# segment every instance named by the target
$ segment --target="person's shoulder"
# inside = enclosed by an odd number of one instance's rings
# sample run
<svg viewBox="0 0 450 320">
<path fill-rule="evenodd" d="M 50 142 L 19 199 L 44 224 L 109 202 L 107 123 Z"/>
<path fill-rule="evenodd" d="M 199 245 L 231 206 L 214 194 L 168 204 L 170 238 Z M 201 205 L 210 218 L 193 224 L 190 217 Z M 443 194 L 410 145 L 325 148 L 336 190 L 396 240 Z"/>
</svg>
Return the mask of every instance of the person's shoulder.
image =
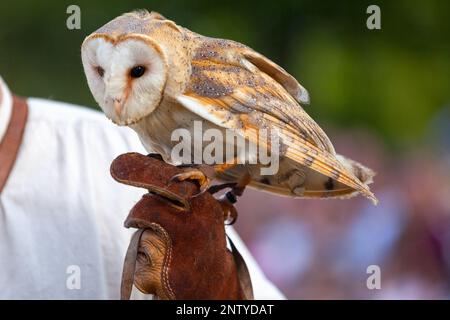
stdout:
<svg viewBox="0 0 450 320">
<path fill-rule="evenodd" d="M 108 121 L 103 114 L 98 111 L 82 106 L 68 103 L 38 98 L 28 98 L 27 100 L 30 110 L 30 120 L 33 121 L 62 122 L 68 124 L 80 121 L 89 121 L 96 122 L 100 125 L 107 125 Z"/>
<path fill-rule="evenodd" d="M 141 151 L 142 146 L 136 134 L 130 128 L 117 126 L 107 119 L 103 113 L 86 107 L 68 103 L 38 98 L 28 98 L 29 114 L 27 125 L 33 125 L 36 127 L 42 127 L 66 133 L 71 131 L 76 133 L 80 137 L 88 135 L 94 140 L 102 140 L 106 147 L 112 147 L 123 148 Z"/>
</svg>

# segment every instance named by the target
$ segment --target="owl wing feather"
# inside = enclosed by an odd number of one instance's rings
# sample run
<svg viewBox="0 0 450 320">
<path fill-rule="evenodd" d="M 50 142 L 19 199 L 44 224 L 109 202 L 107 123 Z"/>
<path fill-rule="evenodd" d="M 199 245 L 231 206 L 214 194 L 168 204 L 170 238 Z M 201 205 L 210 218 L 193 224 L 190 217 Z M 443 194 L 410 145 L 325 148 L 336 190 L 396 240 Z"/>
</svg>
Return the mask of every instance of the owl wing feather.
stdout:
<svg viewBox="0 0 450 320">
<path fill-rule="evenodd" d="M 207 55 L 203 45 L 193 57 L 191 64 L 192 71 L 184 92 L 176 98 L 179 103 L 194 113 L 219 126 L 232 130 L 261 147 L 270 148 L 268 144 L 261 146 L 257 133 L 259 129 L 264 128 L 276 131 L 282 142 L 282 155 L 292 160 L 358 191 L 375 202 L 376 198 L 365 183 L 359 179 L 338 160 L 331 142 L 323 131 L 302 108 L 294 97 L 294 91 L 296 80 L 282 69 L 266 58 L 246 47 L 233 41 L 213 39 L 206 43 Z"/>
<path fill-rule="evenodd" d="M 254 66 L 249 65 L 247 66 L 251 69 L 257 68 L 261 71 L 266 73 L 285 88 L 287 92 L 293 96 L 295 100 L 301 104 L 309 104 L 310 100 L 308 91 L 302 86 L 298 82 L 294 77 L 287 72 L 281 67 L 262 55 L 247 47 L 243 48 L 241 53 L 244 58 Z M 246 64 L 244 59 L 244 64 Z"/>
<path fill-rule="evenodd" d="M 200 96 L 213 97 L 230 93 L 235 89 L 242 89 L 235 91 L 235 97 L 245 99 L 247 93 L 253 95 L 252 99 L 259 103 L 250 103 L 249 109 L 257 109 L 264 113 L 269 114 L 283 122 L 291 125 L 287 129 L 293 129 L 303 135 L 314 144 L 334 154 L 334 149 L 329 139 L 320 127 L 316 124 L 296 101 L 296 96 L 299 102 L 301 96 L 308 96 L 307 91 L 290 75 L 283 69 L 265 57 L 246 46 L 230 40 L 201 37 L 202 43 L 194 54 L 191 63 L 192 72 L 187 87 L 188 91 L 197 92 Z M 234 104 L 237 108 L 241 107 L 245 109 L 245 104 Z"/>
</svg>

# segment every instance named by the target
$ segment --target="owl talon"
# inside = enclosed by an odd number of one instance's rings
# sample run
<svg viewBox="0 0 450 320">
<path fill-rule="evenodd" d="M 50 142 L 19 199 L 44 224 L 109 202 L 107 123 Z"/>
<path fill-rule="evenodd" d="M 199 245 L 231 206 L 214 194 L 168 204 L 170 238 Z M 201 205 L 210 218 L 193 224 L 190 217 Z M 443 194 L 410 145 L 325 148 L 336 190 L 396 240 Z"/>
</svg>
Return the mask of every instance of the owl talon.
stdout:
<svg viewBox="0 0 450 320">
<path fill-rule="evenodd" d="M 210 186 L 211 182 L 211 181 L 201 170 L 195 169 L 189 169 L 184 172 L 174 175 L 170 180 L 169 184 L 170 184 L 174 182 L 179 182 L 187 180 L 191 180 L 195 181 L 199 184 L 200 188 L 200 191 L 192 196 L 193 197 L 199 196 L 200 195 L 207 191 Z"/>
<path fill-rule="evenodd" d="M 197 197 L 201 195 L 205 192 L 208 191 L 210 185 L 209 181 L 208 183 L 204 183 L 206 184 L 200 186 L 200 191 L 197 193 L 191 196 L 191 198 L 193 198 Z"/>
</svg>

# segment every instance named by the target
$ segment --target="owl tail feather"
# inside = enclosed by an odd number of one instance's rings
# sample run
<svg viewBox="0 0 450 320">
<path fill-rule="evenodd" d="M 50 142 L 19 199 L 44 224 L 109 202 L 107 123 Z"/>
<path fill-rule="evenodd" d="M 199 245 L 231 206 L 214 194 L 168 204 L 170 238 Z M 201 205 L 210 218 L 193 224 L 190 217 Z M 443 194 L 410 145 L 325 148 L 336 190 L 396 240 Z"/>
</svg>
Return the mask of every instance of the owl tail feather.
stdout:
<svg viewBox="0 0 450 320">
<path fill-rule="evenodd" d="M 336 155 L 336 158 L 351 172 L 363 183 L 367 185 L 373 183 L 373 178 L 376 174 L 374 171 L 358 162 L 345 157 L 341 155 Z"/>
</svg>

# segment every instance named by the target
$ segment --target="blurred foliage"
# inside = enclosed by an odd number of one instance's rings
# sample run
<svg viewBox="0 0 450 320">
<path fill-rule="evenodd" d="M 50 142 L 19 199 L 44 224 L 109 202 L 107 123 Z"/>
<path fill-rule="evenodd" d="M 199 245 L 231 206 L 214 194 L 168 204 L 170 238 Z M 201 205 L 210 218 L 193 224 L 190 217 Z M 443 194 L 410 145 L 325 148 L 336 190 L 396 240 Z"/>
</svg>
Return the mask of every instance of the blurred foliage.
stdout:
<svg viewBox="0 0 450 320">
<path fill-rule="evenodd" d="M 140 8 L 157 11 L 181 25 L 204 35 L 232 39 L 246 44 L 280 64 L 297 78 L 310 92 L 313 103 L 305 109 L 326 129 L 332 127 L 366 127 L 377 133 L 390 147 L 401 148 L 413 146 L 421 141 L 433 115 L 450 102 L 450 24 L 448 20 L 450 1 L 324 1 L 300 0 L 218 1 L 206 0 L 186 1 L 182 0 L 112 1 L 16 1 L 2 0 L 0 4 L 0 73 L 16 93 L 29 96 L 38 96 L 91 106 L 96 105 L 87 87 L 80 60 L 80 46 L 85 36 L 121 13 Z M 379 4 L 382 14 L 382 30 L 371 31 L 366 28 L 366 7 L 371 4 Z M 67 30 L 66 25 L 66 7 L 71 4 L 80 5 L 82 14 L 82 30 Z"/>
</svg>

